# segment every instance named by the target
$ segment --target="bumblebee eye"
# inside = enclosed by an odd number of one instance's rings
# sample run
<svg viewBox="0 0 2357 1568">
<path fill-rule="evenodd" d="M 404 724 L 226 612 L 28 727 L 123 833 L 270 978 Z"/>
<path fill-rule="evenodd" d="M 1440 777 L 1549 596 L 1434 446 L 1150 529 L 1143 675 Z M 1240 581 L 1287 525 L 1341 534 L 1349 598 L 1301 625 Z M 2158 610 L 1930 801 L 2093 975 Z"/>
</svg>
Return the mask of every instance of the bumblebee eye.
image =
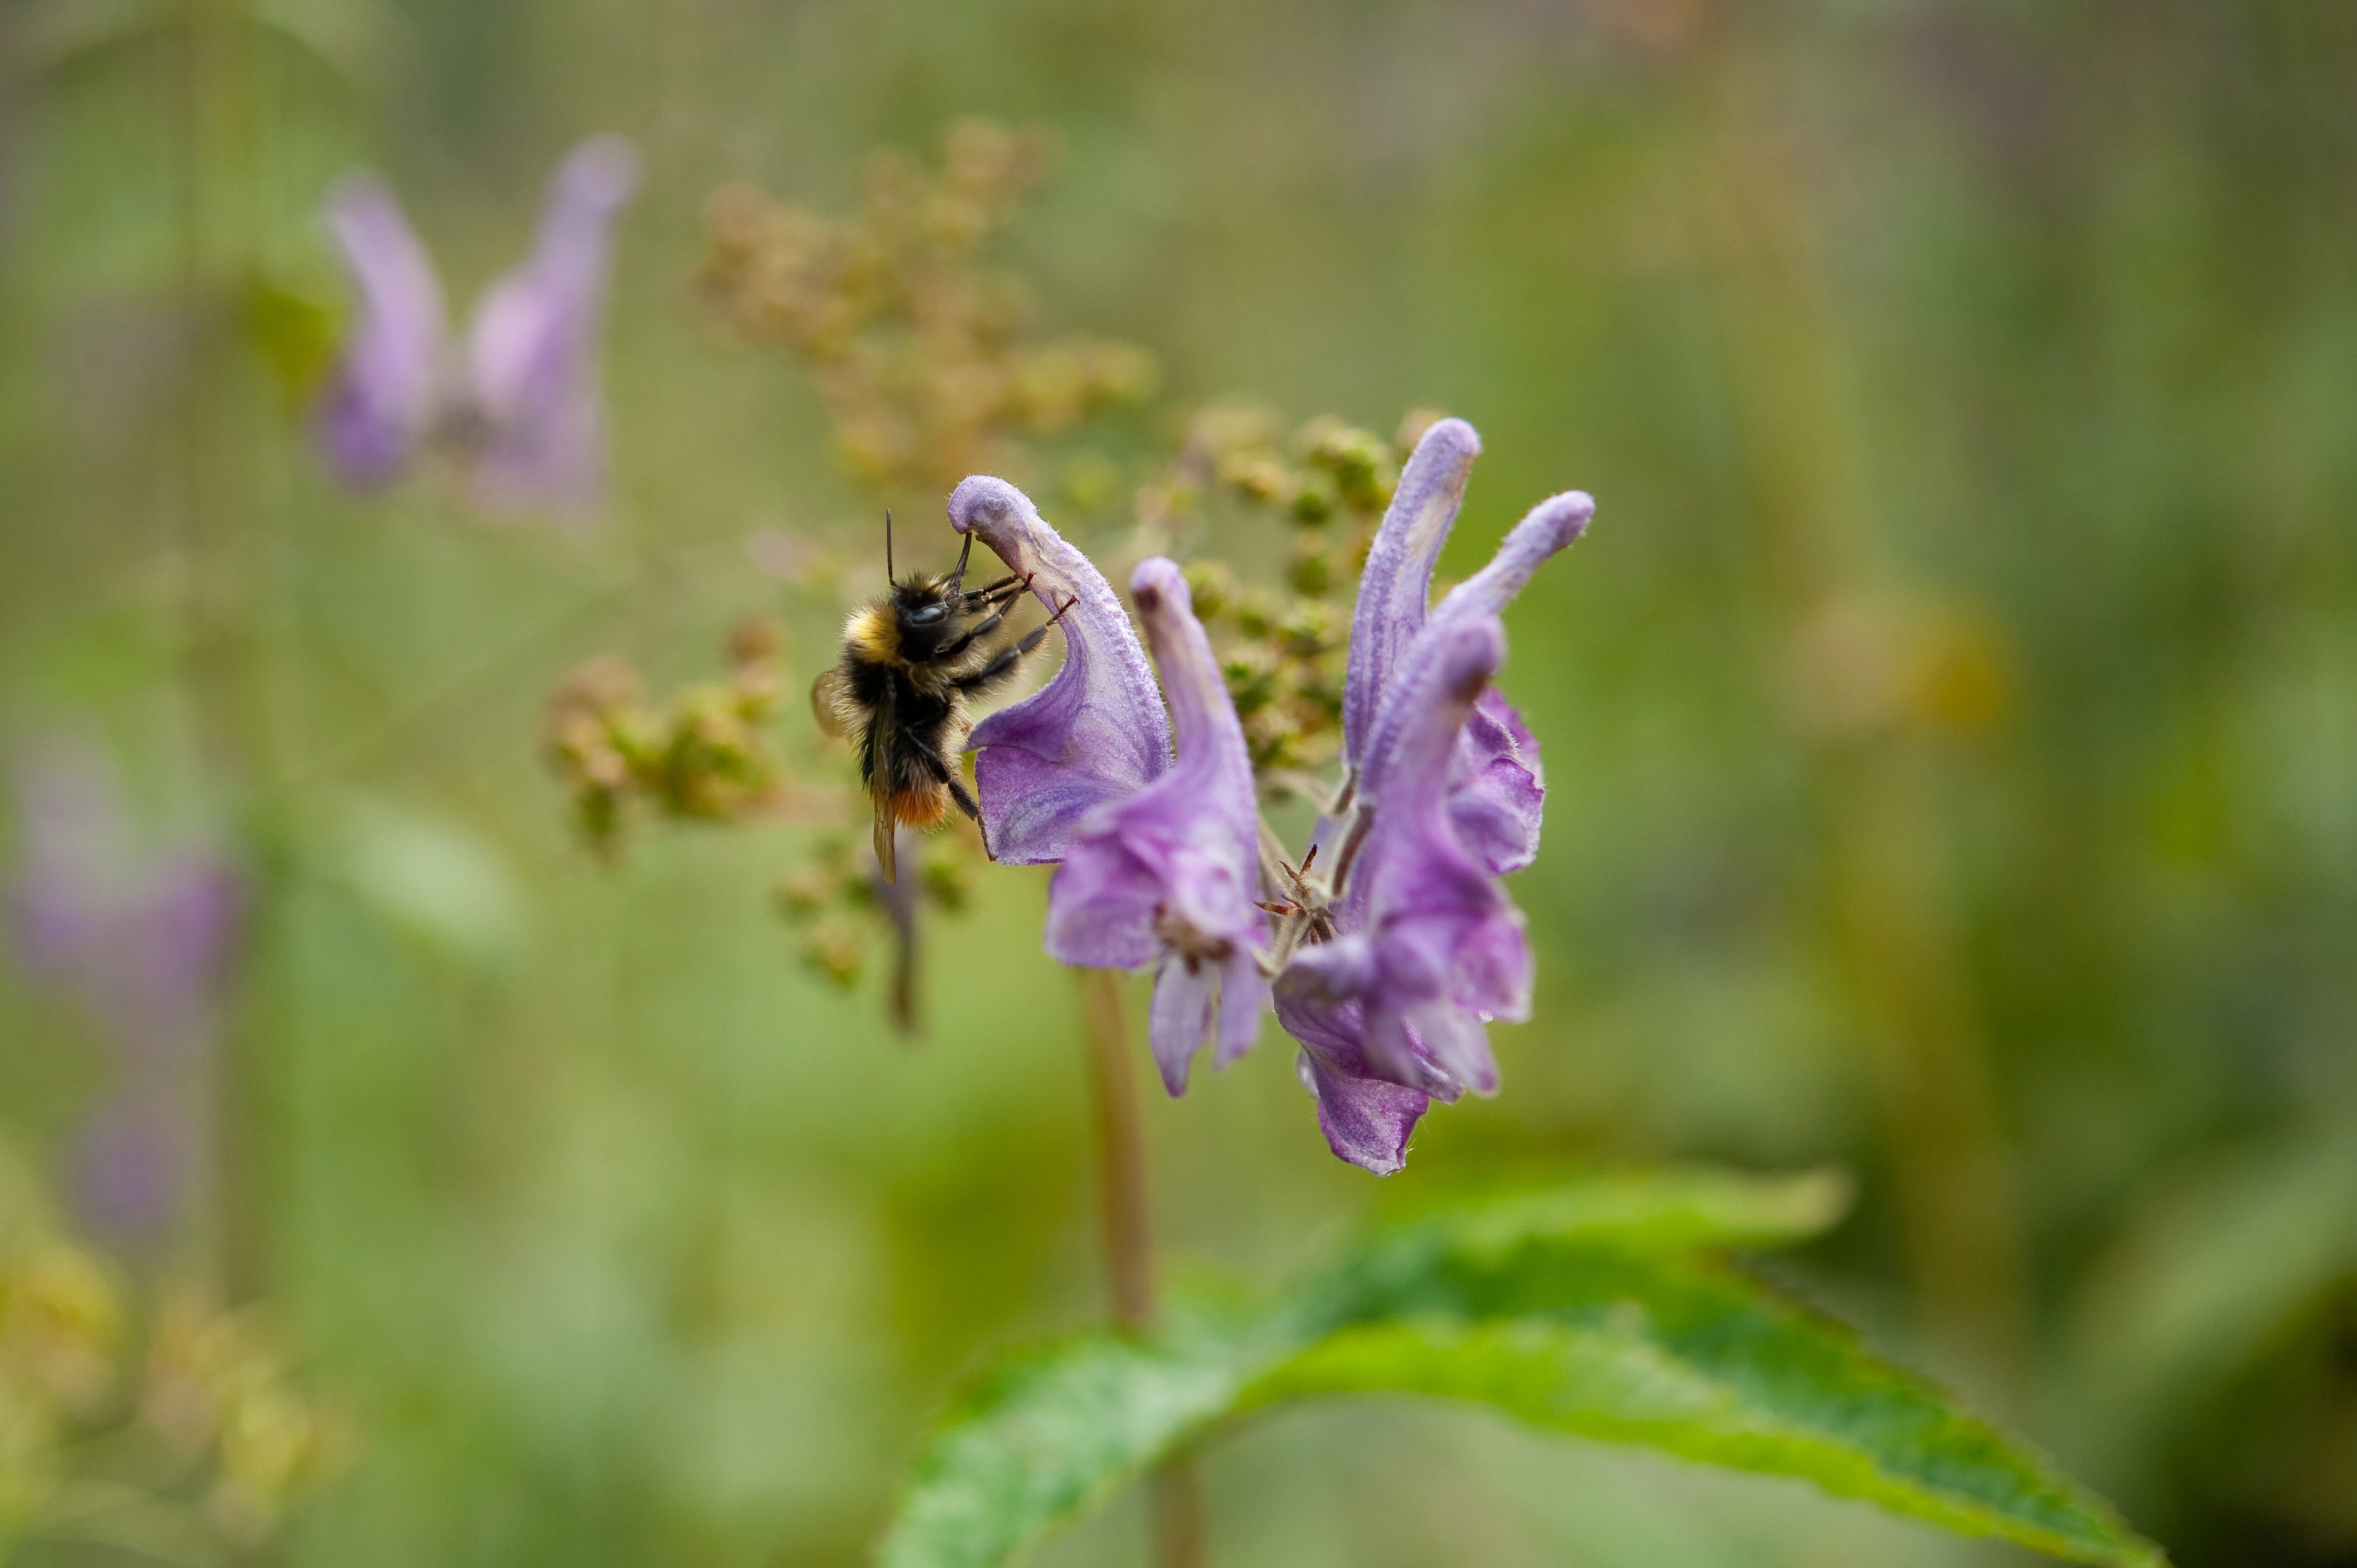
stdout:
<svg viewBox="0 0 2357 1568">
<path fill-rule="evenodd" d="M 904 618 L 909 625 L 916 627 L 928 627 L 940 623 L 947 616 L 947 607 L 937 603 L 921 606 L 905 612 Z"/>
</svg>

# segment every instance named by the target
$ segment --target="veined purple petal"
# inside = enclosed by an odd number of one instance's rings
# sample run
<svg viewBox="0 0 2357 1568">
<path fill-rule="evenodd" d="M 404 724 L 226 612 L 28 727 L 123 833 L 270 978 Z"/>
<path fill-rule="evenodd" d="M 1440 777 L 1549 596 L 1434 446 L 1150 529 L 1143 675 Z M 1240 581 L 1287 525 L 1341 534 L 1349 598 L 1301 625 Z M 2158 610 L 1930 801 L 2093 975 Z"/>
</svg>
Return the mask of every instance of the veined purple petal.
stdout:
<svg viewBox="0 0 2357 1568">
<path fill-rule="evenodd" d="M 602 496 L 606 470 L 603 424 L 597 381 L 597 351 L 613 219 L 637 182 L 637 157 L 627 141 L 607 135 L 584 142 L 569 155 L 553 177 L 542 226 L 531 257 L 490 286 L 476 307 L 468 337 L 464 419 L 479 446 L 470 477 L 478 499 L 495 511 L 546 510 L 578 517 Z"/>
<path fill-rule="evenodd" d="M 1222 1068 L 1240 1057 L 1256 1042 L 1263 1013 L 1270 1007 L 1270 983 L 1260 965 L 1257 950 L 1240 950 L 1229 961 L 1222 984 L 1222 1001 L 1213 1065 Z"/>
<path fill-rule="evenodd" d="M 1318 1102 L 1320 1129 L 1335 1155 L 1378 1176 L 1389 1176 L 1404 1168 L 1407 1143 L 1430 1102 L 1426 1095 L 1379 1079 L 1350 1076 L 1328 1067 L 1317 1055 L 1305 1049 L 1297 1058 L 1297 1073 Z"/>
<path fill-rule="evenodd" d="M 1281 1026 L 1327 1068 L 1345 1077 L 1381 1079 L 1446 1102 L 1461 1096 L 1461 1086 L 1437 1062 L 1412 1026 L 1370 1033 L 1364 1002 L 1382 986 L 1381 959 L 1374 943 L 1361 934 L 1346 933 L 1327 943 L 1303 949 L 1290 961 L 1273 987 L 1273 1002 Z"/>
<path fill-rule="evenodd" d="M 1013 572 L 1030 576 L 1032 593 L 1053 612 L 1071 602 L 1060 624 L 1067 650 L 1063 665 L 1043 689 L 985 718 L 969 736 L 988 848 L 1002 864 L 1035 864 L 1062 860 L 1080 820 L 1099 804 L 1125 797 L 1162 774 L 1170 763 L 1170 730 L 1144 650 L 1111 587 L 1092 564 L 1044 521 L 1028 498 L 1003 480 L 978 475 L 961 482 L 949 500 L 952 526 L 980 537 Z"/>
<path fill-rule="evenodd" d="M 1185 1092 L 1193 1056 L 1213 1031 L 1221 982 L 1226 966 L 1186 961 L 1174 953 L 1165 959 L 1157 976 L 1148 1015 L 1149 1045 L 1168 1092 L 1175 1098 Z"/>
<path fill-rule="evenodd" d="M 1456 519 L 1480 442 L 1471 424 L 1454 418 L 1437 421 L 1421 437 L 1405 467 L 1361 572 L 1352 623 L 1346 676 L 1343 718 L 1345 762 L 1356 767 L 1375 723 L 1380 698 L 1411 640 L 1425 624 L 1431 576 L 1441 548 Z"/>
<path fill-rule="evenodd" d="M 1265 987 L 1252 956 L 1267 945 L 1267 921 L 1257 905 L 1257 815 L 1252 771 L 1243 732 L 1178 566 L 1157 556 L 1136 567 L 1131 587 L 1162 675 L 1177 732 L 1178 757 L 1155 780 L 1092 809 L 1076 825 L 1050 889 L 1047 950 L 1061 962 L 1089 964 L 1162 960 L 1150 1019 L 1150 1043 L 1171 1093 L 1183 1092 L 1192 1056 L 1217 1035 L 1221 1062 L 1250 1046 Z"/>
<path fill-rule="evenodd" d="M 329 226 L 359 292 L 359 309 L 341 358 L 317 411 L 315 428 L 325 454 L 339 478 L 353 487 L 374 487 L 392 480 L 405 465 L 433 420 L 447 332 L 443 295 L 432 264 L 390 190 L 373 176 L 357 175 L 339 183 L 329 199 Z"/>
</svg>

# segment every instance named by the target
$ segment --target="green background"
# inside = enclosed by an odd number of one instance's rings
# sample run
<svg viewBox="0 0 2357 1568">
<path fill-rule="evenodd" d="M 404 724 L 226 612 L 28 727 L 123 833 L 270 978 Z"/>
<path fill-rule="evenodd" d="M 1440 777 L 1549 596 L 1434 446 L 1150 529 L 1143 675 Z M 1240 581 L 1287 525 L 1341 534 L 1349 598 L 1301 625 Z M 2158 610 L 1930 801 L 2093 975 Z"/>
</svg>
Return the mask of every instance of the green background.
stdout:
<svg viewBox="0 0 2357 1568">
<path fill-rule="evenodd" d="M 727 179 L 841 212 L 870 146 L 926 153 L 962 114 L 1051 128 L 1062 156 L 1005 251 L 1033 275 L 1051 325 L 1146 343 L 1177 405 L 1238 392 L 1385 429 L 1412 404 L 1466 415 L 1486 444 L 1443 574 L 1461 576 L 1540 495 L 1589 489 L 1597 523 L 1512 609 L 1506 686 L 1544 746 L 1551 809 L 1540 863 L 1512 881 L 1540 956 L 1534 1021 L 1497 1032 L 1504 1093 L 1433 1114 L 1396 1188 L 1634 1159 L 1850 1167 L 1858 1213 L 1778 1273 L 2011 1418 L 2189 1564 L 2357 1563 L 2357 12 L 2287 0 L 1790 0 L 1734 9 L 1685 3 L 756 5 L 738 0 L 111 5 L 16 1 L 0 15 L 0 744 L 101 733 L 151 824 L 214 823 L 254 887 L 223 1078 L 228 1150 L 185 1256 L 264 1296 L 365 1434 L 355 1467 L 302 1507 L 273 1554 L 293 1564 L 790 1563 L 856 1561 L 925 1416 L 988 1350 L 1101 1315 L 1074 987 L 1038 950 L 1043 874 L 988 871 L 973 911 L 931 931 L 926 1039 L 894 1038 L 875 981 L 845 996 L 803 972 L 768 899 L 804 830 L 657 828 L 608 868 L 572 843 L 535 739 L 545 692 L 585 657 L 623 651 L 663 687 L 708 673 L 736 617 L 785 615 L 797 684 L 827 658 L 837 610 L 761 575 L 743 542 L 764 527 L 862 537 L 875 501 L 835 470 L 819 404 L 788 362 L 728 343 L 691 298 L 705 196 Z M 392 179 L 460 303 L 522 251 L 554 158 L 594 130 L 632 136 L 647 177 L 619 231 L 608 363 L 618 495 L 596 536 L 469 521 L 423 490 L 342 497 L 310 458 L 271 361 L 304 348 L 301 300 L 345 298 L 317 215 L 328 181 L 362 163 Z M 1486 1415 L 1402 1403 L 1288 1412 L 1214 1453 L 1207 1475 L 1220 1563 L 1893 1564 L 2002 1558 L 1788 1487 L 1522 1434 Z M 1266 1278 L 1307 1263 L 1383 1189 L 1329 1158 L 1274 1026 L 1243 1064 L 1146 1112 L 1171 1271 Z M 1829 733 L 1804 651 L 1844 618 L 1966 628 L 2001 702 L 1961 728 Z M 0 978 L 0 1125 L 28 1156 L 51 1161 L 104 1084 L 86 1019 L 19 977 Z M 1992 1230 L 2021 1266 L 1959 1306 L 1925 1282 L 1979 1276 L 1941 1219 L 1950 1177 L 2003 1196 Z M 1142 1530 L 1124 1508 L 1049 1550 L 1051 1564 L 1129 1561 Z M 1889 1018 L 1930 1015 L 1964 1091 L 1876 1037 Z"/>
</svg>

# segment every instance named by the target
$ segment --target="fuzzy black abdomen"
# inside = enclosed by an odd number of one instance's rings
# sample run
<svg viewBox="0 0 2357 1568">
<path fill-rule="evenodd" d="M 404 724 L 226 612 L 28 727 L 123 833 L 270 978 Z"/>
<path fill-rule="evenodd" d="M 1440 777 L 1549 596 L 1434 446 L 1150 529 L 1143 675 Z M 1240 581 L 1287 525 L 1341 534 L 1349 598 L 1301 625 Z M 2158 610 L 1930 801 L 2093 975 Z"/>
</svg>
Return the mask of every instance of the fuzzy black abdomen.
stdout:
<svg viewBox="0 0 2357 1568">
<path fill-rule="evenodd" d="M 949 745 L 958 726 L 961 702 L 954 692 L 942 692 L 891 668 L 849 661 L 845 671 L 855 699 L 872 714 L 861 750 L 861 777 L 874 787 L 881 774 L 882 791 L 896 799 L 936 799 L 945 789 L 944 774 L 954 775 L 955 764 Z"/>
</svg>

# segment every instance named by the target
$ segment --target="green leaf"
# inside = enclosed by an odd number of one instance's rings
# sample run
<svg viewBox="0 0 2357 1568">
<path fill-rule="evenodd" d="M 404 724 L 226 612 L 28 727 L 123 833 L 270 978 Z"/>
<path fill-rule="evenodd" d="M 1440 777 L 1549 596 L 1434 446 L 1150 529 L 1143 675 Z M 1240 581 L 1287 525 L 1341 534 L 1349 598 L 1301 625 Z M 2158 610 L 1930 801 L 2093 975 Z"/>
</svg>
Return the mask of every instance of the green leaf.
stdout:
<svg viewBox="0 0 2357 1568">
<path fill-rule="evenodd" d="M 978 1568 L 1006 1563 L 1051 1529 L 1082 1513 L 1183 1444 L 1191 1435 L 1234 1411 L 1250 1374 L 1281 1358 L 1284 1348 L 1265 1345 L 1257 1356 L 1251 1325 L 1230 1323 L 1139 1345 L 1110 1335 L 1080 1339 L 1001 1367 L 948 1414 L 914 1469 L 878 1560 L 889 1568 Z"/>
<path fill-rule="evenodd" d="M 1792 1477 L 1964 1534 L 1996 1536 L 2075 1561 L 2127 1567 L 2162 1561 L 2098 1499 L 1918 1379 L 1865 1353 L 1849 1329 L 1781 1298 L 1721 1259 L 1715 1246 L 1794 1239 L 1829 1223 L 1845 1195 L 1824 1176 L 1771 1182 L 1694 1174 L 1602 1178 L 1436 1210 L 1377 1230 L 1320 1273 L 1259 1311 L 1187 1316 L 1147 1342 L 1090 1337 L 1006 1364 L 947 1416 L 916 1468 L 879 1556 L 886 1568 L 994 1568 L 1214 1427 L 1286 1400 L 1393 1391 L 1485 1403 L 1539 1427 L 1602 1440 L 1647 1444 L 1694 1461 Z"/>
<path fill-rule="evenodd" d="M 1381 1284 L 1351 1304 L 1358 1314 L 1264 1373 L 1243 1395 L 1245 1408 L 1317 1394 L 1393 1391 L 1485 1402 L 1536 1425 L 1587 1437 L 1648 1444 L 1695 1461 L 1796 1477 L 1963 1534 L 1995 1536 L 2081 1563 L 2156 1564 L 2161 1554 L 2126 1528 L 2106 1505 L 2000 1433 L 1964 1413 L 1938 1389 L 1864 1352 L 1848 1328 L 1778 1296 L 1731 1267 L 1706 1259 L 1665 1257 L 1615 1244 L 1540 1239 L 1504 1253 L 1443 1252 L 1418 1276 L 1382 1271 Z"/>
</svg>

